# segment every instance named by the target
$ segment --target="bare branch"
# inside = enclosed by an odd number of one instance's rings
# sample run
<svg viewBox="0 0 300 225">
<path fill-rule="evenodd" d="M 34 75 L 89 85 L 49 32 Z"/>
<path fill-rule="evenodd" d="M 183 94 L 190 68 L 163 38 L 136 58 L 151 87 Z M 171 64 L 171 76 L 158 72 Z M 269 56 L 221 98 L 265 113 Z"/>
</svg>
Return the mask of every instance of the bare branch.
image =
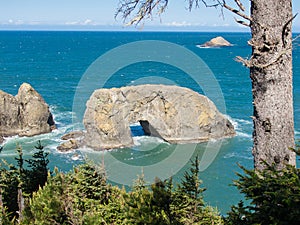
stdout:
<svg viewBox="0 0 300 225">
<path fill-rule="evenodd" d="M 244 59 L 243 57 L 239 56 L 238 55 L 235 59 L 236 61 L 241 63 L 248 68 L 252 67 L 251 66 L 251 60 Z"/>
<path fill-rule="evenodd" d="M 224 2 L 226 1 L 223 1 L 223 7 L 239 16 L 249 21 L 251 21 L 251 18 L 247 15 L 238 10 L 231 7 Z"/>
<path fill-rule="evenodd" d="M 160 16 L 165 10 L 167 6 L 168 2 L 168 0 L 120 0 L 119 2 L 119 6 L 115 15 L 116 19 L 120 14 L 124 22 L 129 21 L 126 25 L 130 25 L 134 24 L 138 25 L 141 21 L 148 18 L 152 18 L 152 14 L 155 9 L 157 15 Z M 133 18 L 128 18 L 133 14 Z"/>
<path fill-rule="evenodd" d="M 243 11 L 245 11 L 245 7 L 244 6 L 240 1 L 241 0 L 234 0 L 239 8 Z"/>
<path fill-rule="evenodd" d="M 188 0 L 189 4 L 189 8 L 188 6 L 189 11 L 191 11 L 193 7 L 198 8 L 200 7 L 200 3 L 201 3 L 206 7 L 215 7 L 215 8 L 222 5 L 221 1 L 220 0 L 216 0 L 212 1 L 215 3 L 207 3 L 207 0 Z"/>
<path fill-rule="evenodd" d="M 275 64 L 276 63 L 280 60 L 282 56 L 286 55 L 292 49 L 286 49 L 281 51 L 276 54 L 270 59 L 268 61 L 266 64 L 257 63 L 253 61 L 253 58 L 251 58 L 248 60 L 243 58 L 239 56 L 237 56 L 235 60 L 238 62 L 244 63 L 243 64 L 243 65 L 249 68 L 252 67 L 261 68 L 259 69 L 264 69 L 270 66 Z"/>
<path fill-rule="evenodd" d="M 286 30 L 289 24 L 295 19 L 298 14 L 297 12 L 296 14 L 285 23 L 282 30 L 282 40 L 283 46 L 284 48 L 286 44 L 285 43 L 285 38 Z"/>
<path fill-rule="evenodd" d="M 119 0 L 119 6 L 115 15 L 116 19 L 119 15 L 123 20 L 123 21 L 128 23 L 125 25 L 139 25 L 143 20 L 151 18 L 154 12 L 160 17 L 162 13 L 164 13 L 167 7 L 169 0 Z M 251 21 L 251 18 L 243 12 L 245 8 L 240 0 L 234 0 L 240 10 L 235 9 L 230 6 L 226 4 L 225 0 L 186 0 L 188 3 L 188 10 L 191 11 L 194 7 L 197 8 L 202 4 L 206 7 L 216 7 L 214 8 L 221 7 L 222 16 L 224 17 L 223 13 L 223 9 L 225 8 L 230 11 L 246 20 Z M 248 23 L 241 20 L 236 20 L 236 22 L 249 27 Z"/>
<path fill-rule="evenodd" d="M 236 19 L 237 18 L 234 18 L 236 22 L 240 24 L 245 26 L 250 27 L 250 24 L 244 21 Z"/>
</svg>

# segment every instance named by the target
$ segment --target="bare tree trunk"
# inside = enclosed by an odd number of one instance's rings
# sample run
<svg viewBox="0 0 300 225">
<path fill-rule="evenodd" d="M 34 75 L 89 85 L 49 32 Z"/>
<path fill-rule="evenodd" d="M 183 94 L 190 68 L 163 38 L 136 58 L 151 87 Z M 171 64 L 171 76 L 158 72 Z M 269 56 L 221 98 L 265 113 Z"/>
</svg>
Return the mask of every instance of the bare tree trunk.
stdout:
<svg viewBox="0 0 300 225">
<path fill-rule="evenodd" d="M 23 195 L 22 190 L 21 188 L 18 188 L 18 197 L 17 195 L 18 205 L 19 210 L 18 212 L 19 216 L 18 221 L 19 225 L 23 219 L 24 203 L 24 199 Z"/>
<path fill-rule="evenodd" d="M 252 38 L 249 42 L 252 47 L 252 57 L 250 65 L 250 76 L 252 80 L 252 85 L 254 112 L 253 120 L 254 124 L 253 140 L 254 142 L 253 151 L 255 168 L 259 170 L 264 168 L 263 160 L 270 164 L 275 163 L 278 169 L 283 168 L 286 163 L 295 165 L 295 154 L 289 148 L 294 146 L 294 127 L 292 83 L 292 36 L 291 25 L 293 18 L 291 0 L 251 0 L 251 17 L 252 21 L 250 25 L 252 34 Z"/>
</svg>

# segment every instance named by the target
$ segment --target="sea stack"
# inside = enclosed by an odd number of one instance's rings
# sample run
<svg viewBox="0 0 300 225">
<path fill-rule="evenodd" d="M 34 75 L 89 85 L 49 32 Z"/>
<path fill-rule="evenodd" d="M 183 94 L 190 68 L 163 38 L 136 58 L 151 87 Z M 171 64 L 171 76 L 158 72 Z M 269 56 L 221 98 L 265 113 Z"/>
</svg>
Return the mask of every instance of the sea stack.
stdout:
<svg viewBox="0 0 300 225">
<path fill-rule="evenodd" d="M 217 37 L 216 37 L 212 39 L 201 45 L 201 47 L 219 47 L 228 46 L 232 46 L 232 44 L 223 38 L 224 37 L 219 36 Z"/>
<path fill-rule="evenodd" d="M 197 143 L 227 137 L 231 137 L 235 135 L 234 127 L 226 117 L 218 111 L 214 103 L 205 96 L 186 88 L 176 86 L 156 85 L 139 85 L 119 88 L 105 89 L 101 89 L 95 90 L 87 103 L 87 108 L 85 113 L 83 122 L 86 129 L 84 140 L 86 146 L 96 150 L 108 149 L 133 146 L 133 140 L 131 136 L 130 125 L 139 121 L 146 134 L 158 137 L 170 143 Z"/>
<path fill-rule="evenodd" d="M 23 83 L 20 87 L 16 96 L 13 96 L 0 90 L 0 136 L 6 137 L 15 135 L 24 136 L 32 136 L 45 133 L 51 132 L 51 130 L 55 129 L 55 124 L 51 113 L 48 106 L 42 97 L 31 85 L 27 83 Z"/>
</svg>

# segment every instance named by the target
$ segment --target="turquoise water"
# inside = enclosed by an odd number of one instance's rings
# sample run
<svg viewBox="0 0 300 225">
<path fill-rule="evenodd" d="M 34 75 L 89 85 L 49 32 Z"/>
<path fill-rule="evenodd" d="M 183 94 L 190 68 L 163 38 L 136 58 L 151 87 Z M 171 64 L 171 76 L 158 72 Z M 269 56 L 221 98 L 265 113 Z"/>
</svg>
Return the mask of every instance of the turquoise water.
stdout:
<svg viewBox="0 0 300 225">
<path fill-rule="evenodd" d="M 62 134 L 72 130 L 77 124 L 72 123 L 72 118 L 76 116 L 72 109 L 74 96 L 78 83 L 89 66 L 101 55 L 114 48 L 130 42 L 145 40 L 158 40 L 172 42 L 188 49 L 200 57 L 210 68 L 220 85 L 226 104 L 226 113 L 234 125 L 237 132 L 237 137 L 224 140 L 216 157 L 210 166 L 201 172 L 200 176 L 206 189 L 205 198 L 208 203 L 219 208 L 224 213 L 229 210 L 230 205 L 238 203 L 241 196 L 235 188 L 230 185 L 236 177 L 235 172 L 241 172 L 236 163 L 238 163 L 248 168 L 252 167 L 251 145 L 252 122 L 250 117 L 252 113 L 252 105 L 251 86 L 248 69 L 233 59 L 237 56 L 249 57 L 252 49 L 246 44 L 251 35 L 247 33 L 198 33 L 176 32 L 20 32 L 1 31 L 0 36 L 0 89 L 15 95 L 20 85 L 24 82 L 30 83 L 44 98 L 49 105 L 57 125 L 58 129 L 51 133 L 29 138 L 23 138 L 13 137 L 6 139 L 3 151 L 0 157 L 12 162 L 15 155 L 15 149 L 16 143 L 21 143 L 26 156 L 30 155 L 37 140 L 41 140 L 50 153 L 51 169 L 55 166 L 64 171 L 68 171 L 76 164 L 81 163 L 85 155 L 102 160 L 101 154 L 87 149 L 77 151 L 78 157 L 72 153 L 60 153 L 56 151 L 56 146 L 61 142 L 60 138 Z M 197 83 L 181 70 L 170 65 L 154 62 L 146 62 L 134 64 L 121 69 L 110 77 L 104 87 L 119 87 L 127 85 L 134 85 L 144 81 L 160 84 L 160 80 L 150 80 L 145 78 L 156 76 L 202 93 L 201 89 Z M 145 137 L 137 127 L 135 131 L 135 147 L 114 150 L 111 154 L 114 158 L 129 165 L 145 166 L 154 164 L 171 156 L 176 147 L 155 138 Z M 296 137 L 300 138 L 300 76 L 300 43 L 299 39 L 294 42 L 294 89 L 295 123 Z M 227 48 L 200 48 L 196 46 L 220 35 L 235 45 Z M 193 154 L 203 156 L 206 148 L 206 144 L 198 144 Z M 175 181 L 179 180 L 186 166 L 175 175 Z M 189 149 L 191 145 L 184 145 L 181 149 Z M 178 158 L 171 162 L 175 164 L 182 159 Z M 120 174 L 129 172 L 120 170 Z M 105 162 L 109 168 L 110 161 Z"/>
</svg>

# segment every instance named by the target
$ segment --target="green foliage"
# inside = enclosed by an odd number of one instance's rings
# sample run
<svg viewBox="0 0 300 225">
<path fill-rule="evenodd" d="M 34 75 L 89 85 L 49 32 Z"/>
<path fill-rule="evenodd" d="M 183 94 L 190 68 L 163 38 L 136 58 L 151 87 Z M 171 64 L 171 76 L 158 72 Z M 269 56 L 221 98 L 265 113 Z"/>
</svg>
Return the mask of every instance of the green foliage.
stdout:
<svg viewBox="0 0 300 225">
<path fill-rule="evenodd" d="M 17 144 L 17 152 L 19 154 L 15 158 L 16 162 L 16 166 L 8 164 L 4 160 L 0 166 L 0 188 L 2 189 L 3 207 L 6 207 L 7 215 L 11 218 L 19 216 L 17 212 L 20 211 L 18 201 L 18 191 L 26 196 L 31 196 L 34 191 L 38 190 L 39 186 L 43 186 L 47 180 L 47 176 L 48 170 L 47 166 L 49 162 L 47 158 L 48 154 L 43 152 L 43 147 L 39 141 L 36 148 L 38 151 L 34 153 L 33 158 L 34 159 L 24 160 L 23 156 L 23 152 L 21 146 Z M 25 168 L 25 162 L 29 163 L 28 164 L 28 168 Z"/>
<path fill-rule="evenodd" d="M 122 224 L 117 222 L 123 221 L 121 205 L 122 199 L 122 192 L 120 189 L 113 187 L 106 182 L 106 177 L 103 169 L 90 163 L 86 163 L 78 166 L 71 172 L 66 174 L 56 171 L 53 177 L 49 177 L 46 185 L 35 194 L 33 196 L 30 202 L 30 208 L 24 216 L 23 224 L 97 224 Z"/>
<path fill-rule="evenodd" d="M 180 222 L 180 224 L 222 224 L 222 220 L 218 213 L 216 209 L 205 205 L 203 198 L 203 193 L 205 189 L 200 187 L 202 182 L 199 178 L 199 160 L 197 155 L 194 161 L 191 161 L 191 166 L 190 170 L 185 172 L 184 177 L 181 182 L 175 190 L 173 194 L 173 202 L 172 207 L 176 216 L 176 220 Z"/>
<path fill-rule="evenodd" d="M 0 205 L 0 225 L 13 225 L 15 222 L 14 218 L 12 221 L 10 218 L 11 217 L 7 211 L 7 208 L 2 205 Z"/>
<path fill-rule="evenodd" d="M 222 219 L 216 210 L 208 206 L 205 206 L 202 194 L 205 189 L 200 187 L 201 181 L 199 178 L 199 161 L 197 156 L 193 162 L 192 160 L 190 170 L 184 174 L 184 177 L 179 185 L 174 188 L 172 183 L 172 179 L 163 181 L 157 178 L 151 186 L 151 191 L 146 187 L 143 176 L 139 177 L 132 192 L 129 192 L 125 198 L 125 206 L 126 220 L 127 224 L 156 224 L 167 225 L 174 224 L 178 225 L 185 224 L 221 224 L 223 223 Z"/>
<path fill-rule="evenodd" d="M 16 168 L 12 166 L 7 164 L 8 163 L 4 162 L 0 165 L 1 166 L 0 173 L 0 188 L 2 189 L 2 193 L 3 205 L 6 209 L 7 213 L 8 211 L 9 213 L 5 215 L 9 215 L 11 218 L 18 215 L 15 213 L 19 210 L 18 208 L 17 199 L 17 195 L 19 183 L 19 174 L 16 169 Z M 9 166 L 9 170 L 5 169 L 5 167 L 7 167 Z"/>
<path fill-rule="evenodd" d="M 235 183 L 238 189 L 245 195 L 246 199 L 250 200 L 250 205 L 245 206 L 243 202 L 241 202 L 236 206 L 233 207 L 226 220 L 228 224 L 232 224 L 236 225 L 241 224 L 259 224 L 261 225 L 278 224 L 282 225 L 287 224 L 300 224 L 300 170 L 288 164 L 285 169 L 279 170 L 278 171 L 274 165 L 266 165 L 266 169 L 262 171 L 248 170 L 242 167 L 245 175 L 239 174 L 239 179 Z"/>
<path fill-rule="evenodd" d="M 27 179 L 26 190 L 27 193 L 31 194 L 39 189 L 39 187 L 43 187 L 45 184 L 47 180 L 49 170 L 48 167 L 49 162 L 48 157 L 49 153 L 45 152 L 44 147 L 39 140 L 36 147 L 35 145 L 36 152 L 31 156 L 33 157 L 25 161 L 27 162 L 29 170 L 28 171 L 27 169 L 25 174 Z"/>
<path fill-rule="evenodd" d="M 65 174 L 59 173 L 56 169 L 55 176 L 51 177 L 48 177 L 48 181 L 46 185 L 37 192 L 33 194 L 32 198 L 30 200 L 29 205 L 26 209 L 24 213 L 24 218 L 22 222 L 24 224 L 32 224 L 37 225 L 42 224 L 46 225 L 55 224 L 68 224 L 68 218 L 67 214 L 69 211 L 69 200 L 66 192 L 67 188 L 67 185 L 65 181 Z"/>
<path fill-rule="evenodd" d="M 23 224 L 87 224 L 156 224 L 160 225 L 183 224 L 221 224 L 221 218 L 215 210 L 204 205 L 202 194 L 203 190 L 200 187 L 200 179 L 194 174 L 198 174 L 198 162 L 193 162 L 193 168 L 186 175 L 181 185 L 174 189 L 172 183 L 172 179 L 163 181 L 157 178 L 154 183 L 150 187 L 146 185 L 143 175 L 138 177 L 132 190 L 127 193 L 124 188 L 113 187 L 106 182 L 105 172 L 102 168 L 90 163 L 88 163 L 75 167 L 73 171 L 67 174 L 59 173 L 57 169 L 53 177 L 48 177 L 47 184 L 36 193 L 34 193 L 29 205 L 24 216 Z M 185 187 L 190 187 L 186 191 Z"/>
<path fill-rule="evenodd" d="M 132 191 L 124 195 L 125 201 L 125 206 L 124 210 L 125 214 L 125 220 L 126 224 L 174 224 L 172 220 L 171 203 L 171 189 L 169 185 L 167 185 L 172 183 L 169 181 L 162 181 L 156 177 L 155 183 L 151 185 L 151 190 L 146 186 L 143 175 L 138 178 Z"/>
<path fill-rule="evenodd" d="M 197 154 L 194 161 L 191 161 L 191 167 L 189 171 L 185 171 L 184 175 L 184 179 L 182 179 L 181 184 L 179 184 L 178 188 L 180 192 L 184 194 L 193 199 L 197 199 L 202 200 L 203 198 L 202 194 L 205 190 L 205 188 L 200 188 L 200 186 L 202 182 L 199 178 L 199 158 Z M 205 204 L 202 201 L 201 205 Z"/>
<path fill-rule="evenodd" d="M 157 177 L 151 186 L 146 185 L 143 175 L 137 179 L 132 190 L 127 192 L 124 188 L 119 188 L 108 184 L 104 168 L 98 166 L 89 162 L 78 166 L 68 173 L 61 173 L 56 168 L 53 174 L 49 172 L 47 166 L 49 162 L 47 158 L 48 154 L 44 153 L 42 145 L 38 141 L 37 150 L 30 159 L 24 161 L 21 147 L 17 148 L 18 154 L 16 166 L 5 164 L 5 167 L 1 167 L 1 184 L 0 188 L 3 192 L 0 196 L 3 200 L 1 207 L 0 218 L 1 224 L 15 224 L 13 218 L 17 218 L 19 224 L 37 225 L 58 224 L 65 225 L 74 224 L 78 225 L 111 224 L 147 224 L 170 225 L 193 224 L 221 224 L 222 220 L 217 211 L 205 205 L 202 194 L 204 189 L 200 188 L 201 182 L 199 178 L 199 162 L 197 157 L 192 163 L 192 168 L 184 174 L 181 184 L 174 188 L 171 179 L 162 181 Z M 25 193 L 25 208 L 18 218 L 18 190 Z"/>
</svg>

